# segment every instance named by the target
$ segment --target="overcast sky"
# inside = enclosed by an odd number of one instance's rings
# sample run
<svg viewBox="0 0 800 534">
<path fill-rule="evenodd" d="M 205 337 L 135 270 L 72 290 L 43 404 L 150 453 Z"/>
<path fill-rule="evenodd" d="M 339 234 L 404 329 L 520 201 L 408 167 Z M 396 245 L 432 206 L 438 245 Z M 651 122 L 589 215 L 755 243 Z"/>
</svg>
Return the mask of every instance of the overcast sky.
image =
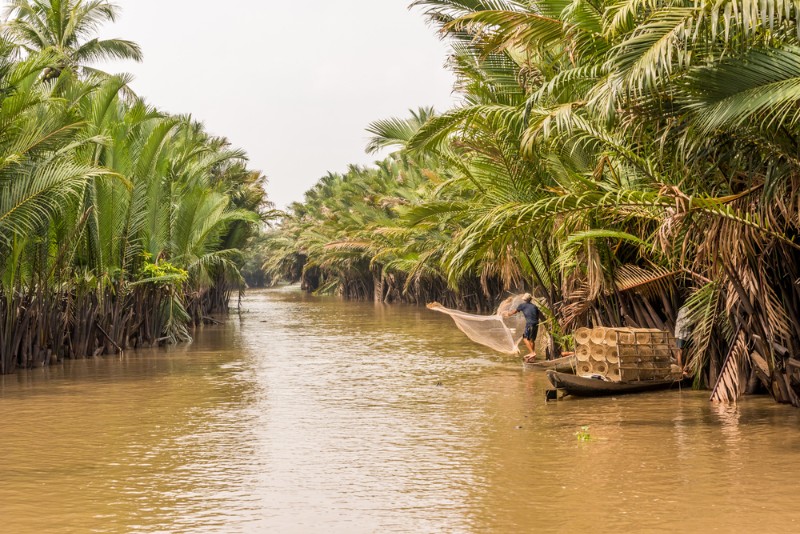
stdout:
<svg viewBox="0 0 800 534">
<path fill-rule="evenodd" d="M 246 0 L 114 0 L 123 10 L 118 22 L 105 28 L 101 36 L 127 38 L 140 44 L 145 55 L 143 64 L 119 62 L 101 66 L 111 72 L 131 72 L 135 77 L 132 89 L 159 108 L 172 113 L 190 113 L 213 134 L 227 136 L 235 146 L 247 150 L 253 168 L 262 170 L 269 178 L 268 194 L 280 209 L 302 198 L 304 192 L 329 171 L 342 172 L 350 163 L 369 164 L 379 157 L 365 154 L 368 123 L 383 118 L 408 115 L 407 110 L 430 105 L 441 111 L 452 106 L 453 77 L 444 67 L 448 51 L 418 10 L 408 11 L 409 0 L 306 0 L 302 1 Z"/>
</svg>

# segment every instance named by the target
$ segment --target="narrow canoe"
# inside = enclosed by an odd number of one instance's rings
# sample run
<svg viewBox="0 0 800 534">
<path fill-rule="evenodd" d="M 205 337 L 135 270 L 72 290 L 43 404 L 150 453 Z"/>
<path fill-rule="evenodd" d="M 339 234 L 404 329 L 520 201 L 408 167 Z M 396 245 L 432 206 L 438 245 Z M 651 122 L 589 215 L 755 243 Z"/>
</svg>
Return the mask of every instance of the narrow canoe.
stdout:
<svg viewBox="0 0 800 534">
<path fill-rule="evenodd" d="M 576 356 L 572 355 L 570 356 L 566 356 L 553 360 L 546 360 L 530 362 L 524 362 L 524 368 L 532 370 L 553 370 L 562 373 L 574 373 L 577 363 Z"/>
<path fill-rule="evenodd" d="M 555 388 L 564 390 L 567 394 L 576 396 L 591 397 L 625 394 L 667 389 L 674 385 L 678 384 L 681 380 L 651 380 L 627 383 L 611 382 L 598 379 L 557 372 L 553 370 L 547 370 L 547 378 Z"/>
</svg>

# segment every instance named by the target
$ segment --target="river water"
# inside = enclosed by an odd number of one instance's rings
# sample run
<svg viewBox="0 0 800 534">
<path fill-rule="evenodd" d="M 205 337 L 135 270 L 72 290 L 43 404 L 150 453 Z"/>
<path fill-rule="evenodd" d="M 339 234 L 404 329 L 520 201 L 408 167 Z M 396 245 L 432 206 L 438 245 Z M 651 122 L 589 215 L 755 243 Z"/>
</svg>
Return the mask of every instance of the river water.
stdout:
<svg viewBox="0 0 800 534">
<path fill-rule="evenodd" d="M 287 288 L 251 293 L 224 325 L 201 330 L 192 344 L 24 372 L 0 379 L 0 529 L 9 533 L 128 532 L 166 533 L 311 532 L 673 532 L 743 532 L 800 531 L 800 508 L 796 504 L 796 484 L 800 459 L 800 412 L 763 398 L 750 398 L 735 408 L 710 405 L 707 392 L 677 391 L 595 399 L 544 402 L 545 376 L 523 370 L 515 359 L 491 353 L 465 339 L 446 316 L 416 307 L 345 303 L 333 298 L 315 298 Z M 590 435 L 588 442 L 577 439 L 582 430 Z"/>
</svg>

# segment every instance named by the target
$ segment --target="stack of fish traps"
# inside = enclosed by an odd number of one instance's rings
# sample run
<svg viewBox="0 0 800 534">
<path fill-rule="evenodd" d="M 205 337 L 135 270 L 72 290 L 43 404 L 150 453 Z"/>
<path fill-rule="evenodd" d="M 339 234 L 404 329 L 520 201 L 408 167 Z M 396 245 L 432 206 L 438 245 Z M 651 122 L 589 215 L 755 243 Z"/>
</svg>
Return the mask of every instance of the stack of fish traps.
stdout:
<svg viewBox="0 0 800 534">
<path fill-rule="evenodd" d="M 674 375 L 675 370 L 672 365 L 672 359 L 676 348 L 673 336 L 668 332 L 653 329 L 611 328 L 580 328 L 575 333 L 577 366 L 576 374 L 581 376 L 600 375 L 614 382 L 633 382 L 647 380 L 660 380 L 670 378 Z"/>
</svg>

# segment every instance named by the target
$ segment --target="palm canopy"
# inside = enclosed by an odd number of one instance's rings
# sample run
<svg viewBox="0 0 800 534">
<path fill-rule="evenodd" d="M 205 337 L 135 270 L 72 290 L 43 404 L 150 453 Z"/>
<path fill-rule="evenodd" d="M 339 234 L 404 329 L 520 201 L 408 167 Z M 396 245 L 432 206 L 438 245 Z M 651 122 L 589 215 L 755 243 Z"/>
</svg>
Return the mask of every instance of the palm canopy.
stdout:
<svg viewBox="0 0 800 534">
<path fill-rule="evenodd" d="M 785 359 L 800 349 L 800 231 L 800 162 L 797 158 L 800 47 L 797 6 L 783 1 L 698 3 L 688 0 L 597 2 L 553 0 L 422 0 L 415 2 L 453 45 L 449 66 L 456 73 L 460 104 L 441 113 L 383 120 L 370 127 L 373 137 L 369 148 L 398 147 L 397 154 L 427 178 L 396 209 L 397 216 L 381 222 L 342 216 L 363 192 L 342 188 L 317 190 L 294 212 L 310 219 L 305 229 L 290 221 L 291 232 L 280 237 L 284 251 L 288 237 L 317 245 L 300 249 L 316 270 L 329 268 L 332 253 L 358 253 L 362 266 L 383 262 L 405 273 L 437 273 L 456 291 L 467 292 L 466 280 L 479 277 L 484 292 L 523 285 L 535 288 L 552 312 L 554 335 L 581 325 L 621 325 L 671 329 L 680 306 L 688 309 L 694 332 L 689 364 L 698 382 L 726 384 L 715 389 L 715 398 L 736 398 L 742 391 L 734 369 L 758 374 L 780 401 L 800 404 L 798 376 L 790 376 Z M 340 195 L 336 207 L 324 212 L 329 195 Z M 367 189 L 377 177 L 364 173 Z M 410 245 L 397 247 L 395 237 Z"/>
<path fill-rule="evenodd" d="M 85 67 L 99 61 L 114 59 L 142 60 L 142 51 L 136 43 L 121 39 L 98 39 L 96 35 L 101 26 L 116 19 L 119 12 L 119 6 L 106 0 L 11 0 L 7 9 L 4 36 L 28 53 L 47 51 L 53 54 L 56 59 L 49 74 L 53 77 L 66 67 Z"/>
<path fill-rule="evenodd" d="M 241 252 L 269 208 L 262 173 L 249 169 L 245 153 L 229 145 L 227 140 L 209 135 L 201 124 L 185 116 L 171 116 L 147 104 L 128 89 L 129 76 L 85 76 L 80 69 L 64 69 L 55 80 L 42 80 L 41 70 L 57 63 L 52 47 L 20 56 L 10 42 L 0 41 L 0 189 L 0 374 L 21 366 L 42 365 L 44 358 L 68 358 L 115 352 L 133 346 L 188 339 L 187 324 L 200 324 L 209 314 L 226 310 L 231 293 L 242 288 Z"/>
</svg>

